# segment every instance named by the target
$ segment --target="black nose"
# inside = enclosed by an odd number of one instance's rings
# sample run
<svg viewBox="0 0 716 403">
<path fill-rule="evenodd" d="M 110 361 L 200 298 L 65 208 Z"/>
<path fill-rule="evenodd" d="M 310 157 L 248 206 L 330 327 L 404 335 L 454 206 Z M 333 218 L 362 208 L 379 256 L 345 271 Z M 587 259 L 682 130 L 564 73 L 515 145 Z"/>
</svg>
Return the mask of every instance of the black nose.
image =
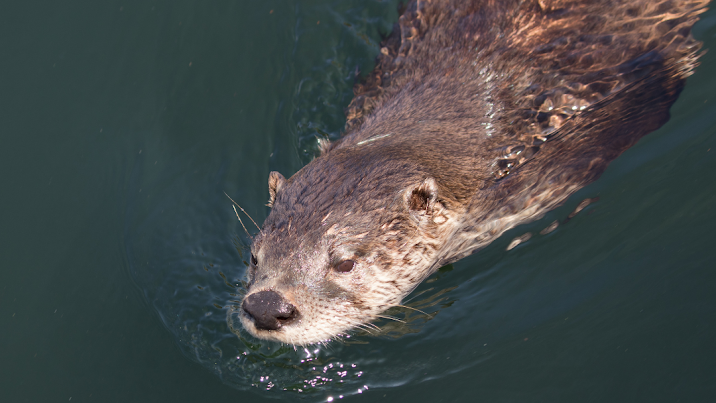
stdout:
<svg viewBox="0 0 716 403">
<path fill-rule="evenodd" d="M 298 310 L 291 304 L 286 301 L 279 293 L 272 291 L 261 291 L 252 294 L 245 298 L 242 305 L 242 309 L 252 318 L 257 329 L 266 330 L 276 330 L 283 326 L 288 324 L 298 317 Z"/>
</svg>

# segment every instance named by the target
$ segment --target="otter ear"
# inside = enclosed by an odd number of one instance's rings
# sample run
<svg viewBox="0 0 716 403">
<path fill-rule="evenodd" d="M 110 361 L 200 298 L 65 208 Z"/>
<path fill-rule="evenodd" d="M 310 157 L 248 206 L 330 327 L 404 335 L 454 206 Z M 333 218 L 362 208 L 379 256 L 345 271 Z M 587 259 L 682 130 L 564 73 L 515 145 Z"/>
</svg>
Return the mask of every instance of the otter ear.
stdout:
<svg viewBox="0 0 716 403">
<path fill-rule="evenodd" d="M 438 187 L 434 178 L 428 177 L 423 182 L 411 189 L 410 188 L 406 194 L 406 200 L 408 208 L 411 212 L 423 213 L 427 215 L 432 215 L 438 196 Z"/>
<path fill-rule="evenodd" d="M 268 207 L 272 207 L 278 193 L 285 183 L 286 181 L 285 177 L 277 171 L 272 171 L 269 175 L 268 183 L 269 189 L 269 200 L 267 204 Z"/>
</svg>

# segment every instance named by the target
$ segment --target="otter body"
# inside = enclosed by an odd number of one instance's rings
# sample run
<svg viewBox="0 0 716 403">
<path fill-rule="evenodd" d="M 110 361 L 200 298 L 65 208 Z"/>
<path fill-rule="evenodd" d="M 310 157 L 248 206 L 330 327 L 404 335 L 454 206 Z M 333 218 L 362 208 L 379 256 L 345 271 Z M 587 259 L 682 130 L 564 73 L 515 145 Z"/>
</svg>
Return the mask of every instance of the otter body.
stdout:
<svg viewBox="0 0 716 403">
<path fill-rule="evenodd" d="M 289 179 L 273 171 L 269 179 L 271 212 L 253 243 L 247 290 L 240 315 L 244 327 L 254 336 L 300 346 L 333 339 L 378 317 L 382 311 L 396 305 L 437 268 L 482 249 L 511 227 L 534 220 L 598 177 L 616 156 L 668 120 L 668 111 L 695 66 L 700 45 L 689 32 L 707 1 L 421 1 L 409 3 L 392 35 L 383 42 L 375 70 L 355 90 L 356 96 L 347 109 L 346 133 L 338 142 L 321 144 L 321 155 Z"/>
</svg>

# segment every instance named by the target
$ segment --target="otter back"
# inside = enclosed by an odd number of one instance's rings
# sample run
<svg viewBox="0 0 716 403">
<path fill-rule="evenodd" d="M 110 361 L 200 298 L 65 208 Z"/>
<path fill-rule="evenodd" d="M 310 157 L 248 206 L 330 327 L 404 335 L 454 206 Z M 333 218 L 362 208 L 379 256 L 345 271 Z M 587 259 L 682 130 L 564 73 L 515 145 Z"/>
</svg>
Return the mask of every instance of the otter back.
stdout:
<svg viewBox="0 0 716 403">
<path fill-rule="evenodd" d="M 643 136 L 667 122 L 669 110 L 695 66 L 700 45 L 689 33 L 707 1 L 411 1 L 391 35 L 382 44 L 376 68 L 355 90 L 355 97 L 347 109 L 346 134 L 337 143 L 321 143 L 322 155 L 288 179 L 273 171 L 269 179 L 271 212 L 253 243 L 247 290 L 240 315 L 244 327 L 254 336 L 299 345 L 331 340 L 367 323 L 400 301 L 437 268 L 483 248 L 510 228 L 536 219 L 600 175 L 608 163 Z"/>
</svg>

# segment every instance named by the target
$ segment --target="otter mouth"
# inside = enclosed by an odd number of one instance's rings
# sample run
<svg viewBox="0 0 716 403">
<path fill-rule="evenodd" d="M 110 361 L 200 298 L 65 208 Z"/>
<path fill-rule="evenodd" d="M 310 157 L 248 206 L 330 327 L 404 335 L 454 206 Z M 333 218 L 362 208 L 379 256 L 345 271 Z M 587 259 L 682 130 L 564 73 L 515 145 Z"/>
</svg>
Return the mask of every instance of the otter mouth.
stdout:
<svg viewBox="0 0 716 403">
<path fill-rule="evenodd" d="M 241 307 L 245 317 L 253 323 L 254 327 L 258 330 L 274 331 L 293 323 L 300 317 L 300 313 L 296 307 L 285 299 L 282 295 L 275 291 L 267 290 L 253 293 L 245 297 Z"/>
</svg>

